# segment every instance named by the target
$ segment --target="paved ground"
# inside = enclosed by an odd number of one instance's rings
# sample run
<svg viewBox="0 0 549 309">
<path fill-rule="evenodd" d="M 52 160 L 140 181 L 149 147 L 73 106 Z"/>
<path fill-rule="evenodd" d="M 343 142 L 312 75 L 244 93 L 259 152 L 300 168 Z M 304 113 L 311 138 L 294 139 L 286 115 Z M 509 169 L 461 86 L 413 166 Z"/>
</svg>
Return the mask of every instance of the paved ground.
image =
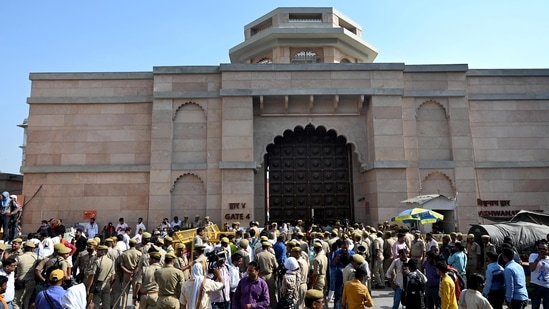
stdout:
<svg viewBox="0 0 549 309">
<path fill-rule="evenodd" d="M 392 289 L 388 288 L 387 288 L 383 290 L 372 290 L 372 296 L 374 303 L 374 308 L 386 309 L 390 309 L 392 308 L 393 300 L 393 293 Z M 131 302 L 128 302 L 128 307 L 127 305 L 126 309 L 131 309 L 135 308 L 131 305 Z M 333 303 L 327 303 L 328 307 L 329 308 L 333 308 Z"/>
<path fill-rule="evenodd" d="M 374 302 L 374 308 L 386 309 L 390 309 L 392 308 L 393 300 L 393 293 L 392 289 L 388 288 L 387 288 L 383 290 L 372 290 L 372 298 Z M 328 308 L 333 308 L 333 303 L 328 303 Z"/>
</svg>

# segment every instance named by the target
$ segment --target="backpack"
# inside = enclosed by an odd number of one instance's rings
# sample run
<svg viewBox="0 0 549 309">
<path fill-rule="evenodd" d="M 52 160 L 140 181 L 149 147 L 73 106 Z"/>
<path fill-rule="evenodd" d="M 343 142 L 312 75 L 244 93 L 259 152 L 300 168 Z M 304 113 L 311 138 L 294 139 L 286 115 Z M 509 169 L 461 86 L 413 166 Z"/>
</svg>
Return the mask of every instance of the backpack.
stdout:
<svg viewBox="0 0 549 309">
<path fill-rule="evenodd" d="M 451 277 L 455 284 L 455 291 L 456 299 L 459 299 L 461 292 L 462 291 L 467 288 L 466 287 L 465 282 L 463 278 L 454 267 L 448 266 L 448 271 L 449 272 L 445 273 Z"/>
<path fill-rule="evenodd" d="M 417 273 L 413 272 L 411 272 L 408 276 L 408 282 L 406 286 L 406 290 L 410 292 L 424 292 L 425 286 L 425 284 L 422 279 Z"/>
<path fill-rule="evenodd" d="M 47 280 L 48 280 L 50 275 L 53 270 L 60 269 L 62 270 L 61 262 L 59 258 L 57 257 L 55 257 L 56 260 L 52 266 L 46 268 L 45 266 L 43 270 L 42 271 L 42 276 Z M 47 265 L 49 261 L 50 260 L 46 261 L 46 265 Z"/>
</svg>

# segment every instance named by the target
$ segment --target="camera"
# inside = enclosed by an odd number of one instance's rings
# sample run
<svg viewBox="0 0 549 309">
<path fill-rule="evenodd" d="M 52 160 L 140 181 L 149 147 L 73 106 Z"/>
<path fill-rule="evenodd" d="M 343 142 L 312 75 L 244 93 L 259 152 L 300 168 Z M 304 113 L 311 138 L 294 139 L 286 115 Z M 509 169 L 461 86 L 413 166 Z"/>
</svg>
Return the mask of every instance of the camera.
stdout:
<svg viewBox="0 0 549 309">
<path fill-rule="evenodd" d="M 226 253 L 224 249 L 225 248 L 217 247 L 214 250 L 206 254 L 207 259 L 208 263 L 208 273 L 213 274 L 216 267 L 217 267 L 224 264 L 227 259 Z"/>
</svg>

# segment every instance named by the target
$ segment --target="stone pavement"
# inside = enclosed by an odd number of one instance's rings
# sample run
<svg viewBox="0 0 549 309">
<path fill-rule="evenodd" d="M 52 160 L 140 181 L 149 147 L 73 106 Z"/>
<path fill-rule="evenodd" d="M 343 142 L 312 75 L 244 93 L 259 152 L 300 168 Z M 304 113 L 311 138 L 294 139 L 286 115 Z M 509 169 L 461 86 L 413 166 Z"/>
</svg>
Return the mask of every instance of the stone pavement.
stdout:
<svg viewBox="0 0 549 309">
<path fill-rule="evenodd" d="M 388 287 L 382 290 L 377 289 L 372 291 L 372 296 L 374 303 L 374 308 L 387 309 L 391 309 L 393 302 L 393 292 L 391 288 Z M 131 296 L 126 309 L 132 309 L 135 307 L 131 303 Z M 326 303 L 328 308 L 334 308 L 333 303 Z"/>
<path fill-rule="evenodd" d="M 372 308 L 390 309 L 392 308 L 393 300 L 393 293 L 392 288 L 388 287 L 384 289 L 376 289 L 371 291 L 373 301 L 374 303 L 374 307 Z M 333 303 L 327 303 L 327 308 L 334 308 Z"/>
</svg>

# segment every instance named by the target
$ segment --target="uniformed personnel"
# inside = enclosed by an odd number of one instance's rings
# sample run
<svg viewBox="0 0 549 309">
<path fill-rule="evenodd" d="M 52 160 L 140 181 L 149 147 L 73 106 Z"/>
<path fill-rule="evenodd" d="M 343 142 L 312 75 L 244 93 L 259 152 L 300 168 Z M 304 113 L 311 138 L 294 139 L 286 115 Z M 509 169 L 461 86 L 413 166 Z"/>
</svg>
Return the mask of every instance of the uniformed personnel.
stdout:
<svg viewBox="0 0 549 309">
<path fill-rule="evenodd" d="M 163 267 L 159 264 L 161 256 L 159 252 L 152 252 L 148 254 L 149 258 L 149 265 L 139 269 L 135 277 L 136 286 L 134 291 L 133 300 L 134 307 L 139 303 L 139 308 L 141 309 L 156 308 L 158 297 L 159 287 L 155 280 L 155 272 Z"/>
<path fill-rule="evenodd" d="M 122 276 L 123 287 L 121 300 L 123 304 L 127 304 L 128 293 L 129 289 L 124 289 L 130 282 L 134 275 L 138 269 L 137 267 L 142 253 L 136 249 L 136 239 L 130 239 L 129 244 L 129 249 L 123 252 L 120 256 L 118 260 L 118 269 L 120 269 Z"/>
<path fill-rule="evenodd" d="M 101 245 L 97 247 L 97 258 L 92 265 L 90 272 L 92 274 L 87 285 L 88 287 L 88 300 L 93 299 L 95 309 L 96 308 L 101 308 L 99 303 L 103 303 L 103 308 L 111 308 L 111 286 L 114 281 L 115 271 L 114 262 L 107 256 L 108 248 L 106 245 Z"/>
<path fill-rule="evenodd" d="M 15 296 L 14 301 L 17 307 L 27 309 L 30 304 L 30 299 L 36 285 L 35 282 L 35 269 L 39 261 L 38 255 L 34 252 L 36 245 L 32 242 L 29 241 L 24 244 L 23 249 L 24 253 L 16 257 L 17 265 L 16 273 L 15 277 L 17 282 L 19 282 L 19 286 L 16 284 Z"/>
<path fill-rule="evenodd" d="M 181 289 L 181 285 L 184 281 L 184 275 L 182 271 L 174 267 L 176 256 L 171 252 L 165 254 L 164 258 L 165 264 L 161 269 L 156 270 L 155 275 L 155 280 L 158 285 L 158 298 L 157 309 L 180 309 L 179 296 Z"/>
</svg>

